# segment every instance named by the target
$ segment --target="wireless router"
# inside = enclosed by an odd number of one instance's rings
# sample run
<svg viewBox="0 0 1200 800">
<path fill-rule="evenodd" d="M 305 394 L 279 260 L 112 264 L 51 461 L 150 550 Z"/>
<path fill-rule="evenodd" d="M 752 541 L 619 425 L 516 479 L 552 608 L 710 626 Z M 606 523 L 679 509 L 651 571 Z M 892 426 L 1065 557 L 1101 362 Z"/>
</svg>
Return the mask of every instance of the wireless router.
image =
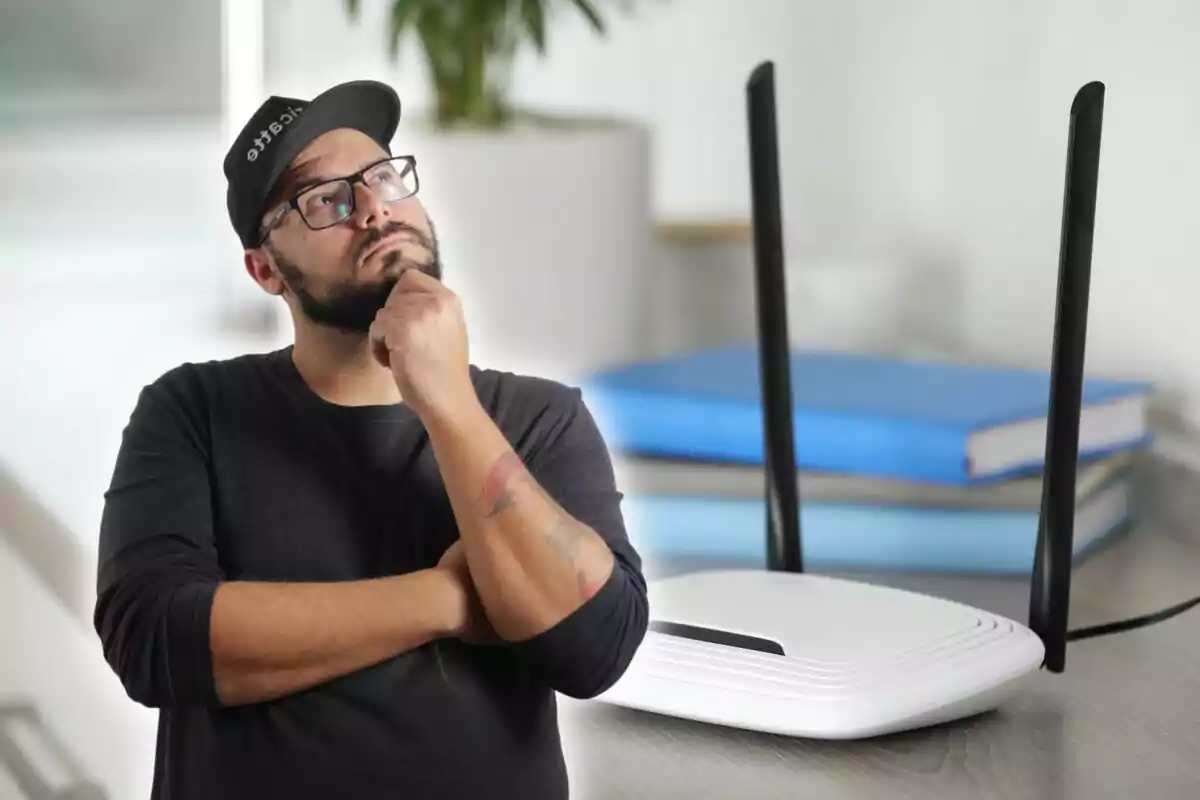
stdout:
<svg viewBox="0 0 1200 800">
<path fill-rule="evenodd" d="M 703 722 L 784 735 L 826 739 L 865 738 L 959 719 L 997 708 L 1043 667 L 1056 674 L 1064 670 L 1087 312 L 1104 89 L 1097 81 L 1080 88 L 1071 106 L 1043 490 L 1034 566 L 1028 626 L 980 609 L 920 593 L 803 573 L 786 313 L 773 62 L 765 61 L 754 68 L 747 85 L 754 244 L 765 445 L 768 570 L 697 571 L 650 584 L 651 623 L 644 641 L 621 680 L 597 698 L 601 702 Z"/>
</svg>

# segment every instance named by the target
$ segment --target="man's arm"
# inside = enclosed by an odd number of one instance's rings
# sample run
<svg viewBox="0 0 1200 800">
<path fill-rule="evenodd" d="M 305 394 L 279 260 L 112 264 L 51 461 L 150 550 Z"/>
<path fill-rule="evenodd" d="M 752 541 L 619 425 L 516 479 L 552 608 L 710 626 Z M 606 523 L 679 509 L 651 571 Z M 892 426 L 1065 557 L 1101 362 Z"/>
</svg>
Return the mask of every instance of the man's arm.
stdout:
<svg viewBox="0 0 1200 800">
<path fill-rule="evenodd" d="M 577 610 L 609 579 L 614 563 L 612 552 L 599 534 L 564 510 L 537 482 L 482 406 L 474 404 L 446 417 L 431 415 L 427 428 L 460 532 L 460 536 L 475 586 L 498 635 L 509 642 L 523 640 L 542 634 Z"/>
<path fill-rule="evenodd" d="M 450 413 L 427 413 L 425 422 L 459 527 L 461 543 L 477 593 L 498 636 L 518 644 L 550 673 L 557 690 L 576 696 L 591 696 L 610 686 L 624 671 L 646 631 L 648 609 L 640 562 L 625 536 L 613 474 L 606 448 L 577 390 L 560 389 L 546 400 L 536 468 L 540 481 L 518 456 L 482 406 L 468 403 Z"/>
<path fill-rule="evenodd" d="M 375 580 L 341 583 L 279 583 L 227 582 L 220 567 L 214 541 L 202 414 L 190 412 L 176 371 L 144 390 L 125 430 L 103 514 L 100 538 L 100 567 L 95 623 L 106 658 L 131 698 L 147 706 L 233 705 L 279 698 L 363 668 L 457 630 L 468 603 L 461 586 L 449 572 L 437 569 Z"/>
<path fill-rule="evenodd" d="M 211 616 L 211 646 L 216 694 L 223 705 L 236 705 L 280 698 L 373 665 L 453 632 L 454 587 L 443 570 L 431 569 L 405 575 L 353 582 L 284 584 L 259 582 L 224 582 L 215 592 Z"/>
</svg>

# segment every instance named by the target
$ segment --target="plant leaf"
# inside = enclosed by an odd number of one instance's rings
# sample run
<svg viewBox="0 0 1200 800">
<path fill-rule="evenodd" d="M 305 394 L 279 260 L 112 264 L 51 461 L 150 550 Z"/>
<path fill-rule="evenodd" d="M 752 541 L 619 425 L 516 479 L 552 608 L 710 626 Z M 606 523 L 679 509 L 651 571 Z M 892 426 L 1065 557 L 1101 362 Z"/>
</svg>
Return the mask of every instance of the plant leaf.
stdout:
<svg viewBox="0 0 1200 800">
<path fill-rule="evenodd" d="M 345 0 L 345 10 L 349 19 L 356 22 L 359 21 L 361 10 L 361 0 Z"/>
<path fill-rule="evenodd" d="M 544 9 L 542 0 L 521 0 L 521 16 L 528 34 L 539 54 L 544 54 L 546 49 L 545 18 Z"/>
<path fill-rule="evenodd" d="M 392 7 L 389 24 L 388 51 L 389 58 L 394 62 L 399 57 L 401 41 L 409 26 L 418 23 L 423 0 L 394 0 Z M 358 0 L 349 0 L 349 2 L 358 2 Z"/>
<path fill-rule="evenodd" d="M 588 20 L 594 30 L 601 34 L 605 33 L 605 25 L 598 11 L 592 4 L 590 0 L 573 0 L 574 4 L 579 10 Z"/>
</svg>

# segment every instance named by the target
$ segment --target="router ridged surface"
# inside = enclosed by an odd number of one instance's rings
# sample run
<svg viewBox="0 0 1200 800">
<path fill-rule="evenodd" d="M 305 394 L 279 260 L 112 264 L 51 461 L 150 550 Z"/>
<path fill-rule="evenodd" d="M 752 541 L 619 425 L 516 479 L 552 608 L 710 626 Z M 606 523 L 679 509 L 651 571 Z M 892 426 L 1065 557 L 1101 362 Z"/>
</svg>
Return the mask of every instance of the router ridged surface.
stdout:
<svg viewBox="0 0 1200 800">
<path fill-rule="evenodd" d="M 896 589 L 817 576 L 751 571 L 733 571 L 690 574 L 651 586 L 651 618 L 775 641 L 784 648 L 780 655 L 650 631 L 624 678 L 599 700 L 701 721 L 789 735 L 836 738 L 871 736 L 941 722 L 993 708 L 1039 667 L 1044 653 L 1041 642 L 1028 629 L 1002 617 L 956 603 Z"/>
</svg>

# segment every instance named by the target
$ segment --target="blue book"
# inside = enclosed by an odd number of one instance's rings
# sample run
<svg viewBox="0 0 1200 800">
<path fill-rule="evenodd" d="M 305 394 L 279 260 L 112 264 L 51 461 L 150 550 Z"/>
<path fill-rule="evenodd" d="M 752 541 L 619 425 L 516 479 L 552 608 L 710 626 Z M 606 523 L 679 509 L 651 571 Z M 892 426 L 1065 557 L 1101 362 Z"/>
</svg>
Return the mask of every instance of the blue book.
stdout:
<svg viewBox="0 0 1200 800">
<path fill-rule="evenodd" d="M 1044 461 L 1049 394 L 1049 371 L 799 350 L 791 356 L 797 469 L 966 485 L 1039 472 Z M 753 345 L 728 345 L 671 358 L 623 366 L 584 377 L 579 382 L 611 448 L 618 453 L 682 460 L 752 464 L 763 464 L 763 427 L 757 351 Z M 1145 382 L 1091 378 L 1085 381 L 1080 433 L 1080 458 L 1086 460 L 1144 446 L 1150 437 L 1146 414 L 1151 386 Z"/>
<path fill-rule="evenodd" d="M 1032 571 L 1038 525 L 1038 508 L 998 508 L 891 506 L 867 502 L 834 502 L 801 498 L 802 556 L 808 570 L 854 569 L 1020 575 Z M 630 538 L 648 563 L 664 559 L 699 560 L 737 566 L 762 567 L 766 562 L 766 507 L 762 499 L 631 492 L 624 500 L 623 509 Z M 1080 562 L 1127 527 L 1132 515 L 1130 480 L 1120 476 L 1078 501 L 1074 530 L 1074 561 Z"/>
</svg>

